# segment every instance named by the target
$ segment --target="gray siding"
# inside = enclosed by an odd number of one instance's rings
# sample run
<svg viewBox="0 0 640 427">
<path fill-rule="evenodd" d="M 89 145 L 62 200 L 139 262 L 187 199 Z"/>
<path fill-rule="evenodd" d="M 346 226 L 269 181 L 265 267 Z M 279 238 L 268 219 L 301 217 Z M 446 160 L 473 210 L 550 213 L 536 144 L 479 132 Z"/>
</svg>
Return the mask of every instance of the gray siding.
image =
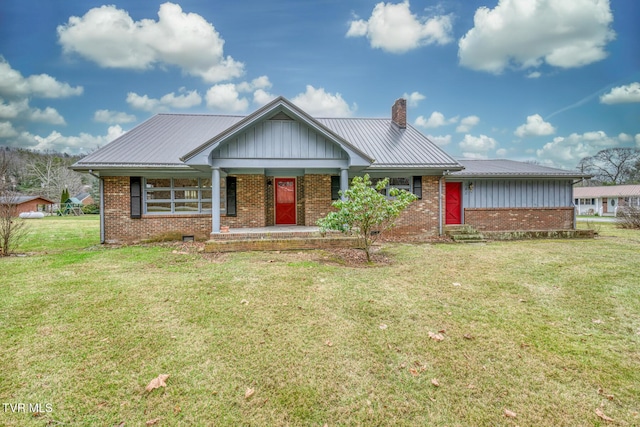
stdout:
<svg viewBox="0 0 640 427">
<path fill-rule="evenodd" d="M 299 122 L 291 121 L 269 120 L 257 124 L 253 127 L 242 133 L 236 138 L 220 147 L 213 152 L 213 157 L 223 159 L 348 159 L 348 156 L 340 146 L 328 140 L 309 127 Z"/>
<path fill-rule="evenodd" d="M 488 208 L 521 207 L 527 208 L 534 207 L 572 207 L 573 195 L 572 180 L 519 180 L 515 179 L 495 180 L 484 180 L 475 179 L 463 181 L 463 208 Z M 469 183 L 473 183 L 473 190 L 469 191 Z"/>
</svg>

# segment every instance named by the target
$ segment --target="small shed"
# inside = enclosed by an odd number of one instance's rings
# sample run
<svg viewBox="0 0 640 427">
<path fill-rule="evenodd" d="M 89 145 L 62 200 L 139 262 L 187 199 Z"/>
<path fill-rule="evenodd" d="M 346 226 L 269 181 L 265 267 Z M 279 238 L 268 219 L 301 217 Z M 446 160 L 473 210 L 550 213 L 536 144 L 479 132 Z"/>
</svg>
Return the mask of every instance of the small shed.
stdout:
<svg viewBox="0 0 640 427">
<path fill-rule="evenodd" d="M 51 213 L 53 208 L 54 202 L 44 197 L 38 196 L 17 195 L 15 196 L 7 196 L 0 198 L 0 204 L 5 205 L 16 205 L 16 217 L 21 213 L 30 212 L 46 212 Z"/>
</svg>

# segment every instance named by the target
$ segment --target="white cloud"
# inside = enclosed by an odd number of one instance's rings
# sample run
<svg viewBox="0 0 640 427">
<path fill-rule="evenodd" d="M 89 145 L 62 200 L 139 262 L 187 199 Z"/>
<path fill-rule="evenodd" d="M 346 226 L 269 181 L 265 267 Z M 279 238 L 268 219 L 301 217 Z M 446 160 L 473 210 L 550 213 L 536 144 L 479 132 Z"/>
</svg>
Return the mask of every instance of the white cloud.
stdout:
<svg viewBox="0 0 640 427">
<path fill-rule="evenodd" d="M 67 54 L 76 53 L 104 67 L 113 68 L 148 69 L 157 64 L 175 65 L 188 74 L 200 77 L 207 82 L 214 83 L 238 77 L 244 73 L 244 64 L 236 61 L 230 56 L 224 56 L 224 41 L 213 25 L 196 13 L 184 13 L 179 5 L 167 2 L 161 5 L 158 12 L 158 20 L 146 19 L 134 21 L 128 12 L 111 5 L 91 9 L 82 17 L 71 16 L 65 25 L 58 26 L 57 31 L 60 43 Z"/>
<path fill-rule="evenodd" d="M 263 106 L 270 102 L 276 98 L 276 96 L 262 89 L 258 89 L 254 92 L 253 97 L 253 103 L 259 106 Z"/>
<path fill-rule="evenodd" d="M 640 149 L 640 133 L 635 135 L 635 140 L 636 148 L 639 149 Z"/>
<path fill-rule="evenodd" d="M 180 90 L 181 95 L 177 95 L 173 92 L 166 94 L 159 99 L 151 98 L 146 95 L 142 96 L 130 91 L 127 95 L 126 102 L 133 108 L 145 111 L 164 111 L 172 108 L 175 109 L 186 109 L 202 104 L 202 99 L 196 90 L 190 91 L 186 91 L 183 87 Z"/>
<path fill-rule="evenodd" d="M 485 135 L 481 135 L 477 137 L 466 133 L 463 140 L 459 144 L 459 146 L 462 151 L 465 158 L 487 158 L 488 152 L 497 148 L 498 144 L 496 140 Z"/>
<path fill-rule="evenodd" d="M 272 84 L 267 76 L 261 76 L 255 79 L 250 82 L 243 82 L 236 85 L 236 89 L 240 92 L 250 92 L 255 91 L 259 89 L 268 89 L 272 87 Z"/>
<path fill-rule="evenodd" d="M 406 93 L 403 94 L 403 98 L 406 99 L 409 107 L 417 107 L 420 101 L 421 101 L 427 98 L 422 94 L 416 91 L 415 91 L 410 94 Z"/>
<path fill-rule="evenodd" d="M 6 103 L 0 98 L 0 119 L 12 119 L 17 117 L 22 113 L 29 110 L 28 100 L 24 99 L 17 101 L 11 101 Z"/>
<path fill-rule="evenodd" d="M 457 116 L 452 118 L 446 119 L 444 115 L 440 112 L 434 110 L 428 119 L 423 116 L 418 116 L 414 122 L 415 125 L 420 127 L 427 128 L 435 128 L 458 122 L 459 117 Z"/>
<path fill-rule="evenodd" d="M 520 137 L 535 136 L 539 136 L 550 135 L 555 133 L 555 128 L 549 123 L 544 121 L 542 117 L 538 113 L 533 115 L 529 116 L 528 115 L 526 124 L 521 125 L 515 130 L 514 134 Z"/>
<path fill-rule="evenodd" d="M 228 83 L 230 84 L 221 84 L 211 87 L 207 92 L 205 97 L 207 106 L 210 108 L 220 110 L 226 112 L 243 112 L 249 107 L 249 101 L 245 98 L 241 98 L 235 84 Z"/>
<path fill-rule="evenodd" d="M 0 122 L 0 138 L 9 138 L 14 137 L 18 135 L 18 132 L 14 129 L 12 124 L 9 122 Z"/>
<path fill-rule="evenodd" d="M 43 110 L 37 109 L 33 109 L 29 111 L 28 116 L 29 120 L 36 122 L 42 122 L 57 125 L 65 125 L 66 123 L 63 117 L 59 114 L 57 110 L 51 107 L 47 107 Z"/>
<path fill-rule="evenodd" d="M 30 108 L 28 100 L 27 98 L 6 103 L 0 98 L 0 119 L 21 119 L 34 122 L 40 122 L 59 125 L 63 125 L 67 123 L 57 110 L 51 107 L 47 107 L 43 110 L 36 108 Z"/>
<path fill-rule="evenodd" d="M 625 133 L 621 133 L 618 135 L 618 139 L 622 142 L 632 142 L 634 138 L 632 137 L 634 136 Z"/>
<path fill-rule="evenodd" d="M 625 145 L 629 145 L 625 138 L 611 137 L 602 131 L 594 131 L 581 134 L 574 133 L 566 137 L 557 136 L 550 142 L 546 143 L 541 149 L 536 150 L 537 158 L 544 164 L 551 166 L 570 168 L 574 168 L 582 158 L 596 154 L 599 150 Z M 636 136 L 636 143 L 638 140 L 638 136 Z"/>
<path fill-rule="evenodd" d="M 536 79 L 542 76 L 541 72 L 537 71 L 532 71 L 534 72 L 530 72 L 526 77 L 532 79 Z"/>
<path fill-rule="evenodd" d="M 13 141 L 12 145 L 39 151 L 45 151 L 49 150 L 74 154 L 86 153 L 91 151 L 110 142 L 125 133 L 119 125 L 108 127 L 107 135 L 97 136 L 86 133 L 81 133 L 76 136 L 64 136 L 59 132 L 55 131 L 44 137 L 27 132 L 23 132 Z"/>
<path fill-rule="evenodd" d="M 436 44 L 443 45 L 452 41 L 452 18 L 448 15 L 438 15 L 430 17 L 420 17 L 410 12 L 409 0 L 396 4 L 380 2 L 374 7 L 372 14 L 368 20 L 356 19 L 352 20 L 346 37 L 367 37 L 372 48 L 379 48 L 390 53 L 403 53 L 425 45 Z"/>
<path fill-rule="evenodd" d="M 616 87 L 612 89 L 609 93 L 605 94 L 600 97 L 600 102 L 606 104 L 633 103 L 640 102 L 640 82 L 634 82 L 628 85 Z"/>
<path fill-rule="evenodd" d="M 450 135 L 439 136 L 427 135 L 427 138 L 436 144 L 440 146 L 445 146 L 451 143 L 452 139 L 452 136 Z"/>
<path fill-rule="evenodd" d="M 460 124 L 456 127 L 456 132 L 463 133 L 469 132 L 473 127 L 477 125 L 480 121 L 479 117 L 474 115 L 472 115 L 464 118 L 460 120 Z"/>
<path fill-rule="evenodd" d="M 102 109 L 95 112 L 93 120 L 100 123 L 117 124 L 131 123 L 136 121 L 135 115 L 128 114 L 124 112 L 113 111 L 106 109 Z"/>
<path fill-rule="evenodd" d="M 495 8 L 480 7 L 476 12 L 474 18 L 474 27 L 459 40 L 459 54 L 460 64 L 472 69 L 494 73 L 500 73 L 509 66 L 525 69 L 539 66 L 545 62 L 551 66 L 564 68 L 579 67 L 604 59 L 607 55 L 605 48 L 606 44 L 615 38 L 615 33 L 610 27 L 613 21 L 609 0 L 577 0 L 567 1 L 545 0 L 500 0 Z"/>
<path fill-rule="evenodd" d="M 506 156 L 508 152 L 509 151 L 503 148 L 499 148 L 501 149 L 496 150 L 496 155 L 501 158 Z"/>
<path fill-rule="evenodd" d="M 18 71 L 13 69 L 7 61 L 0 55 L 0 96 L 10 97 L 11 98 L 18 97 L 61 98 L 80 95 L 83 93 L 83 86 L 72 87 L 67 83 L 58 82 L 56 79 L 46 74 L 32 75 L 26 78 Z"/>
<path fill-rule="evenodd" d="M 351 117 L 358 107 L 355 103 L 349 106 L 340 93 L 333 94 L 325 92 L 324 88 L 315 89 L 312 85 L 306 85 L 306 92 L 299 94 L 292 99 L 292 102 L 309 114 L 316 117 Z"/>
</svg>

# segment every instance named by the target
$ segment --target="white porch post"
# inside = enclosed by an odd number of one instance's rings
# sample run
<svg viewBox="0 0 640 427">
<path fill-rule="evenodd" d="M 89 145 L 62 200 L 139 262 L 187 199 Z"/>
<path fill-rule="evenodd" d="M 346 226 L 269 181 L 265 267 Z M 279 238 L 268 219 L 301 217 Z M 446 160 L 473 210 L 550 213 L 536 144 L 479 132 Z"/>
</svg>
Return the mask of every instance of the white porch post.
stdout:
<svg viewBox="0 0 640 427">
<path fill-rule="evenodd" d="M 212 171 L 212 233 L 220 233 L 220 168 L 213 168 Z"/>
<path fill-rule="evenodd" d="M 346 190 L 347 190 L 349 185 L 348 174 L 348 168 L 341 168 L 340 179 L 340 189 L 342 192 L 342 198 L 344 201 L 345 197 L 344 194 Z"/>
</svg>

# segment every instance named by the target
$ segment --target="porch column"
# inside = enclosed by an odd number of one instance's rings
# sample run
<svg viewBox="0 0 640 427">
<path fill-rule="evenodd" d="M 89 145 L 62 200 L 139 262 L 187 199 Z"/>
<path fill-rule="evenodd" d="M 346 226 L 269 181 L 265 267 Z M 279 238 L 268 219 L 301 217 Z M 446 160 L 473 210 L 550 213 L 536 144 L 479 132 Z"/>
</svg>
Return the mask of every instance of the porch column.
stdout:
<svg viewBox="0 0 640 427">
<path fill-rule="evenodd" d="M 220 168 L 213 168 L 212 171 L 212 233 L 220 233 Z"/>
<path fill-rule="evenodd" d="M 344 194 L 346 190 L 347 190 L 349 185 L 348 174 L 348 168 L 341 168 L 340 179 L 340 189 L 342 192 L 342 198 L 344 201 L 345 197 Z"/>
</svg>

